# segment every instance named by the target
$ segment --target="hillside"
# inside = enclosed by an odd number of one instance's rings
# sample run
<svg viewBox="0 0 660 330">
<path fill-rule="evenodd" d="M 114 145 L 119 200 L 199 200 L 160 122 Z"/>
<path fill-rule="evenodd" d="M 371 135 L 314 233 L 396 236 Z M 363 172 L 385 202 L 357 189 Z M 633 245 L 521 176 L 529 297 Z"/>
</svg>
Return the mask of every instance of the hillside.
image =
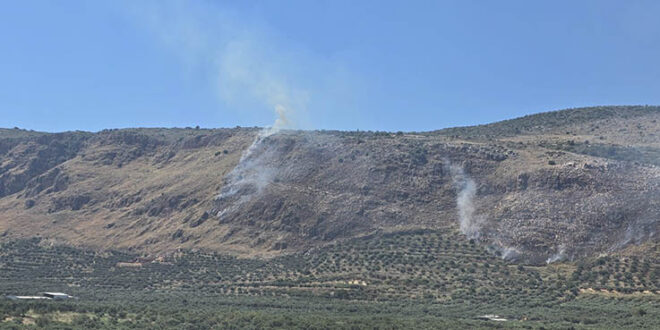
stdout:
<svg viewBox="0 0 660 330">
<path fill-rule="evenodd" d="M 36 237 L 63 244 L 96 249 L 119 249 L 147 255 L 165 255 L 181 249 L 226 253 L 241 256 L 280 256 L 327 246 L 362 237 L 383 237 L 394 233 L 420 229 L 464 234 L 494 255 L 533 264 L 613 253 L 659 255 L 658 235 L 660 176 L 660 107 L 641 106 L 572 109 L 534 115 L 486 125 L 419 133 L 308 131 L 286 131 L 263 137 L 256 128 L 207 129 L 130 129 L 89 132 L 42 133 L 11 129 L 0 130 L 0 236 L 2 241 Z"/>
<path fill-rule="evenodd" d="M 14 297 L 0 300 L 0 328 L 125 329 L 197 329 L 220 328 L 285 329 L 484 329 L 501 328 L 542 329 L 657 329 L 660 325 L 660 246 L 658 238 L 660 175 L 660 107 L 599 107 L 548 112 L 486 125 L 419 133 L 292 131 L 272 132 L 255 128 L 211 129 L 128 129 L 91 132 L 44 133 L 12 129 L 0 129 L 0 295 Z M 20 299 L 16 296 L 56 291 L 73 295 L 76 299 L 61 301 Z"/>
</svg>

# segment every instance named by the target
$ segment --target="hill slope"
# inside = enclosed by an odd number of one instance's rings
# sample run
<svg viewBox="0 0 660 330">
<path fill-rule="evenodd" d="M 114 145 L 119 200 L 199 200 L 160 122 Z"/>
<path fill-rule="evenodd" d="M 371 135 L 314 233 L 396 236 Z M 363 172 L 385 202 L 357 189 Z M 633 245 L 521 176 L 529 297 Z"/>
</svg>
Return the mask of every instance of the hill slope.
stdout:
<svg viewBox="0 0 660 330">
<path fill-rule="evenodd" d="M 352 238 L 422 228 L 451 232 L 460 231 L 507 258 L 536 263 L 616 252 L 658 254 L 658 225 L 660 217 L 660 137 L 660 107 L 599 107 L 550 112 L 482 126 L 449 129 L 419 134 L 399 134 L 364 132 L 288 131 L 261 137 L 258 129 L 142 129 L 108 130 L 97 133 L 73 132 L 52 134 L 10 130 L 0 130 L 0 234 L 3 240 L 37 236 L 69 244 L 98 248 L 119 248 L 160 255 L 178 249 L 203 249 L 248 256 L 272 256 L 305 250 Z"/>
</svg>

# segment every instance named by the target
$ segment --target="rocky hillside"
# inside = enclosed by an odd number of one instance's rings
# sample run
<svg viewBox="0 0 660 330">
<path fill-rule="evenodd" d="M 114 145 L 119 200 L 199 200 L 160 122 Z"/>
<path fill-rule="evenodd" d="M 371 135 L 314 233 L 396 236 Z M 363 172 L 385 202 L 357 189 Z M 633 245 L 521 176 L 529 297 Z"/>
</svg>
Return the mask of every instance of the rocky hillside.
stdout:
<svg viewBox="0 0 660 330">
<path fill-rule="evenodd" d="M 270 256 L 302 251 L 356 237 L 369 237 L 420 228 L 463 233 L 502 257 L 534 263 L 613 253 L 649 253 L 659 256 L 658 228 L 660 213 L 660 106 L 582 108 L 544 113 L 486 125 L 417 133 L 348 132 L 326 131 L 287 131 L 267 136 L 255 128 L 214 129 L 133 129 L 49 134 L 12 129 L 0 130 L 0 240 L 37 236 L 64 243 L 93 248 L 122 248 L 150 254 L 166 253 L 178 249 L 201 249 L 248 256 Z"/>
</svg>

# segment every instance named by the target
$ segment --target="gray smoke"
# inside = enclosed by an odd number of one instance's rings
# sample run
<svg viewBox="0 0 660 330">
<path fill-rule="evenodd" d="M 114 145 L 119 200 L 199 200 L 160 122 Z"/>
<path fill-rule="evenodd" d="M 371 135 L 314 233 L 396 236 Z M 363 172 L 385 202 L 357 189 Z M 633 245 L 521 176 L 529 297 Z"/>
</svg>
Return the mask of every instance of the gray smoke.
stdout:
<svg viewBox="0 0 660 330">
<path fill-rule="evenodd" d="M 558 252 L 550 256 L 546 261 L 547 264 L 550 264 L 556 262 L 565 260 L 567 258 L 565 245 L 561 244 L 563 245 L 559 245 Z"/>
<path fill-rule="evenodd" d="M 657 227 L 655 220 L 651 217 L 640 217 L 628 224 L 620 239 L 610 246 L 609 252 L 613 252 L 621 249 L 631 244 L 638 245 L 645 241 L 652 239 L 655 235 Z"/>
<path fill-rule="evenodd" d="M 285 74 L 277 74 L 275 68 L 270 66 L 261 53 L 259 48 L 253 48 L 251 42 L 233 42 L 222 51 L 219 63 L 221 93 L 227 99 L 233 99 L 238 95 L 243 98 L 250 98 L 258 101 L 274 110 L 277 116 L 272 125 L 263 129 L 258 133 L 253 142 L 243 153 L 237 165 L 225 178 L 226 183 L 220 194 L 216 197 L 216 201 L 226 205 L 225 209 L 219 211 L 218 216 L 235 209 L 262 192 L 273 180 L 277 171 L 272 165 L 277 156 L 275 149 L 270 149 L 264 143 L 268 138 L 284 129 L 293 129 L 298 127 L 299 117 L 307 108 L 307 92 L 302 89 L 292 87 L 287 81 Z"/>
<path fill-rule="evenodd" d="M 226 206 L 216 214 L 220 216 L 226 213 L 233 210 L 262 192 L 264 188 L 274 181 L 277 171 L 272 165 L 278 156 L 276 150 L 268 147 L 264 142 L 271 136 L 279 132 L 286 122 L 286 117 L 282 114 L 272 126 L 263 129 L 259 132 L 250 146 L 243 152 L 237 165 L 225 177 L 225 183 L 219 195 L 214 200 Z"/>
<path fill-rule="evenodd" d="M 450 165 L 449 168 L 454 187 L 457 191 L 456 203 L 457 207 L 459 223 L 461 232 L 471 239 L 479 238 L 481 228 L 486 220 L 483 215 L 475 215 L 475 208 L 474 201 L 476 194 L 476 184 L 464 171 L 462 167 L 455 165 Z"/>
<path fill-rule="evenodd" d="M 325 77 L 334 77 L 341 66 L 290 41 L 277 33 L 275 29 L 264 22 L 248 19 L 249 15 L 217 2 L 193 2 L 160 0 L 132 2 L 126 6 L 126 14 L 140 26 L 144 27 L 179 56 L 190 74 L 200 75 L 211 84 L 223 107 L 224 116 L 217 116 L 226 120 L 226 114 L 233 112 L 242 121 L 253 123 L 272 123 L 272 131 L 266 131 L 262 135 L 269 135 L 282 128 L 308 127 L 307 104 L 313 92 L 316 98 L 323 96 L 321 92 L 349 82 L 337 80 L 330 81 Z"/>
<path fill-rule="evenodd" d="M 519 259 L 522 254 L 522 252 L 518 249 L 514 247 L 508 246 L 500 246 L 500 251 L 502 259 L 510 261 Z"/>
<path fill-rule="evenodd" d="M 277 149 L 269 150 L 269 138 L 282 130 L 309 127 L 308 108 L 311 95 L 329 101 L 325 94 L 337 90 L 339 86 L 352 86 L 352 76 L 337 74 L 346 72 L 341 63 L 314 53 L 282 37 L 269 25 L 252 20 L 246 20 L 242 13 L 212 2 L 146 1 L 131 5 L 131 15 L 151 30 L 186 62 L 191 69 L 205 72 L 227 109 L 235 111 L 252 121 L 273 123 L 259 132 L 252 143 L 243 153 L 237 165 L 225 178 L 225 183 L 216 200 L 221 209 L 220 214 L 233 210 L 262 192 L 276 178 L 277 170 L 273 165 L 278 158 Z"/>
</svg>

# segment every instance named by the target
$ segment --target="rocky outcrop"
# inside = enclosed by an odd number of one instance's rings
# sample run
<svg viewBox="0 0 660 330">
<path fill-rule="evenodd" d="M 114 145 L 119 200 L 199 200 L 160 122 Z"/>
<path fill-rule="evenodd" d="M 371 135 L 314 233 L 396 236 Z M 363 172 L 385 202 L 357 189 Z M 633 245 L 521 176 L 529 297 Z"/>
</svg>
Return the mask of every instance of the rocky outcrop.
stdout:
<svg viewBox="0 0 660 330">
<path fill-rule="evenodd" d="M 85 206 L 92 201 L 91 195 L 86 194 L 82 194 L 80 195 L 74 195 L 56 198 L 52 200 L 52 206 L 48 209 L 48 213 L 52 213 L 64 210 L 76 211 L 80 210 Z"/>
<path fill-rule="evenodd" d="M 60 133 L 58 134 L 43 135 L 36 137 L 30 137 L 23 139 L 12 139 L 13 147 L 7 151 L 0 166 L 0 197 L 8 196 L 28 188 L 28 194 L 35 194 L 57 183 L 56 189 L 63 189 L 67 179 L 63 176 L 58 178 L 60 172 L 56 172 L 55 167 L 77 156 L 91 135 L 87 133 Z M 54 172 L 41 176 L 45 173 L 52 170 Z"/>
</svg>

